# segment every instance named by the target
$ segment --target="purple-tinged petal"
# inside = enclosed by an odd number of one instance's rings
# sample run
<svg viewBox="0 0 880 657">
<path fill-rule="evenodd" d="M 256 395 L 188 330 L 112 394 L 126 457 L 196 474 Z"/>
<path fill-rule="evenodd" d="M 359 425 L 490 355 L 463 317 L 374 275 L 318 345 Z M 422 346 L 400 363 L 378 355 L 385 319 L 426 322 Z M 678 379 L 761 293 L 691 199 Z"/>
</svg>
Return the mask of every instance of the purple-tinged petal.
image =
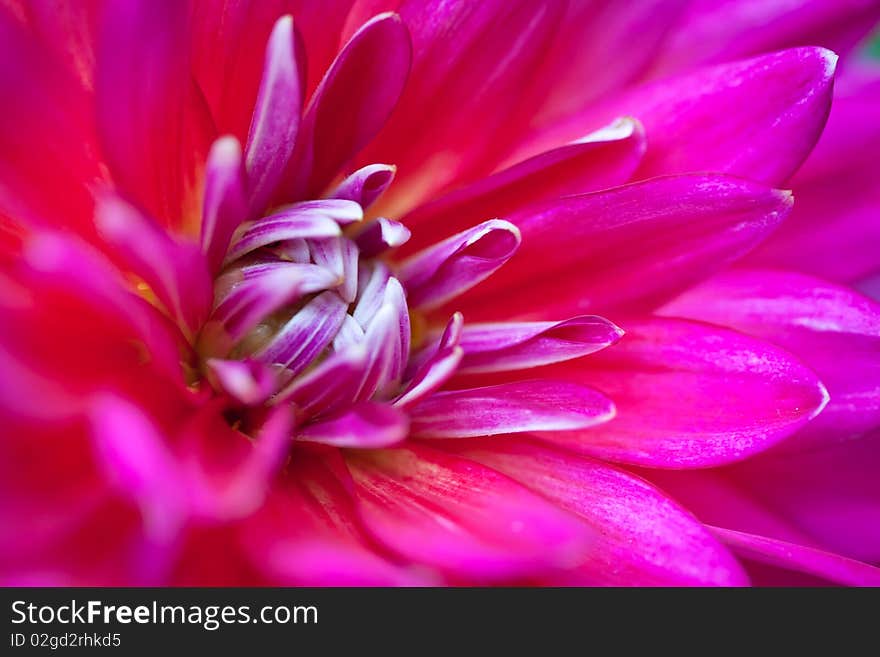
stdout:
<svg viewBox="0 0 880 657">
<path fill-rule="evenodd" d="M 727 63 L 647 84 L 611 98 L 600 105 L 592 105 L 567 121 L 551 125 L 528 146 L 534 153 L 582 134 L 584 125 L 600 125 L 620 115 L 634 116 L 643 124 L 650 146 L 636 174 L 640 178 L 696 171 L 714 171 L 744 177 L 775 186 L 787 180 L 801 164 L 814 146 L 824 126 L 830 109 L 836 54 L 820 48 L 798 48 L 731 63 Z"/>
<path fill-rule="evenodd" d="M 299 238 L 282 241 L 272 247 L 268 247 L 271 252 L 283 259 L 291 261 L 296 263 L 307 264 L 311 262 L 311 258 L 308 243 L 304 238 Z"/>
<path fill-rule="evenodd" d="M 715 527 L 710 527 L 714 534 L 742 558 L 762 563 L 787 570 L 809 574 L 839 585 L 880 587 L 880 568 L 835 554 L 809 547 L 790 543 L 776 539 Z"/>
<path fill-rule="evenodd" d="M 297 438 L 305 441 L 321 443 L 338 447 L 371 449 L 387 447 L 400 442 L 407 437 L 409 422 L 407 415 L 386 404 L 366 401 L 354 405 L 339 413 L 329 416 L 324 416 L 299 430 Z"/>
<path fill-rule="evenodd" d="M 610 316 L 652 308 L 748 251 L 782 221 L 792 207 L 792 195 L 747 181 L 712 173 L 657 178 L 604 191 L 549 201 L 510 216 L 521 231 L 523 243 L 509 264 L 477 287 L 455 301 L 455 309 L 463 312 L 469 321 L 489 321 L 499 319 L 541 319 L 595 312 Z"/>
<path fill-rule="evenodd" d="M 201 246 L 212 272 L 216 274 L 222 265 L 233 234 L 238 225 L 247 218 L 247 207 L 245 201 L 245 186 L 241 147 L 235 137 L 227 136 L 215 141 L 210 151 L 206 167 L 201 233 Z"/>
<path fill-rule="evenodd" d="M 352 346 L 361 344 L 364 340 L 365 334 L 359 323 L 350 315 L 347 314 L 338 332 L 333 341 L 333 347 L 334 351 L 342 351 Z"/>
<path fill-rule="evenodd" d="M 355 238 L 359 250 L 363 257 L 374 257 L 402 245 L 408 241 L 411 235 L 410 230 L 402 223 L 383 217 L 379 217 L 366 225 L 363 230 Z"/>
<path fill-rule="evenodd" d="M 345 317 L 348 304 L 334 291 L 327 291 L 314 298 L 295 314 L 255 356 L 264 362 L 281 364 L 294 375 L 303 371 L 331 343 Z"/>
<path fill-rule="evenodd" d="M 437 345 L 428 347 L 408 362 L 408 368 L 415 371 L 403 392 L 394 402 L 395 406 L 406 407 L 429 395 L 441 387 L 456 371 L 463 355 L 463 351 L 459 345 L 462 336 L 463 316 L 456 312 L 449 320 Z"/>
<path fill-rule="evenodd" d="M 820 412 L 828 400 L 827 392 L 815 375 L 788 353 L 772 345 L 725 328 L 682 320 L 659 318 L 627 321 L 626 336 L 619 343 L 584 360 L 552 366 L 549 375 L 593 386 L 613 399 L 618 410 L 615 419 L 587 431 L 544 433 L 540 437 L 556 445 L 606 459 L 655 467 L 704 467 L 736 461 L 766 449 L 799 430 Z"/>
<path fill-rule="evenodd" d="M 304 90 L 302 64 L 298 60 L 301 55 L 301 44 L 294 28 L 292 16 L 279 17 L 268 40 L 263 74 L 255 105 L 245 150 L 245 167 L 247 172 L 249 209 L 252 215 L 262 213 L 282 178 L 294 148 L 300 123 Z"/>
<path fill-rule="evenodd" d="M 371 164 L 357 170 L 346 178 L 328 195 L 332 198 L 347 199 L 356 202 L 364 208 L 368 208 L 379 198 L 390 185 L 396 173 L 396 166 L 384 164 Z"/>
<path fill-rule="evenodd" d="M 608 398 L 590 388 L 565 382 L 546 380 L 514 382 L 478 388 L 437 392 L 410 409 L 413 435 L 426 438 L 461 438 L 536 431 L 562 431 L 587 428 L 607 421 L 614 417 L 614 406 Z"/>
<path fill-rule="evenodd" d="M 377 392 L 384 392 L 387 387 L 399 383 L 404 371 L 409 351 L 410 331 L 409 315 L 403 289 L 398 280 L 392 277 L 388 281 L 385 288 L 382 305 L 366 327 L 363 344 L 369 355 L 369 361 L 358 397 L 365 400 Z"/>
<path fill-rule="evenodd" d="M 503 323 L 469 324 L 464 328 L 461 340 L 464 356 L 458 372 L 465 373 L 481 373 L 523 369 L 569 360 L 594 353 L 615 343 L 624 335 L 623 330 L 604 318 L 596 316 L 580 316 L 560 322 Z"/>
<path fill-rule="evenodd" d="M 354 400 L 360 388 L 369 360 L 366 349 L 361 345 L 354 345 L 342 351 L 334 352 L 312 370 L 295 379 L 275 397 L 274 403 L 278 404 L 292 402 L 305 413 L 311 413 L 330 410 Z"/>
<path fill-rule="evenodd" d="M 510 166 L 492 175 L 465 186 L 417 208 L 405 216 L 404 221 L 417 229 L 412 243 L 405 248 L 407 252 L 426 246 L 455 232 L 464 230 L 490 217 L 507 217 L 535 202 L 610 188 L 629 181 L 645 152 L 645 136 L 640 124 L 633 119 L 623 118 L 602 129 L 560 146 L 554 147 Z"/>
<path fill-rule="evenodd" d="M 354 302 L 357 295 L 357 283 L 359 251 L 352 241 L 341 237 L 328 238 L 308 240 L 311 261 L 333 273 L 341 282 L 338 291 L 341 297 L 349 304 Z"/>
<path fill-rule="evenodd" d="M 410 305 L 415 308 L 426 309 L 434 308 L 468 290 L 493 274 L 512 257 L 519 247 L 521 242 L 520 231 L 512 223 L 494 218 L 447 239 L 412 256 L 399 265 L 398 276 L 406 288 Z"/>
<path fill-rule="evenodd" d="M 556 451 L 511 435 L 503 439 L 474 439 L 439 443 L 441 448 L 501 472 L 549 499 L 560 507 L 581 517 L 596 530 L 596 539 L 589 551 L 587 561 L 576 569 L 543 579 L 543 583 L 595 585 L 654 586 L 687 585 L 746 585 L 748 580 L 740 565 L 694 516 L 646 481 L 597 460 Z"/>
<path fill-rule="evenodd" d="M 659 314 L 690 318 L 730 327 L 767 340 L 791 352 L 816 373 L 828 390 L 831 400 L 818 417 L 778 448 L 786 451 L 857 438 L 880 425 L 880 305 L 849 289 L 801 274 L 770 271 L 731 271 L 720 275 L 688 291 L 659 310 Z"/>
<path fill-rule="evenodd" d="M 339 236 L 341 232 L 338 223 L 328 216 L 308 211 L 294 210 L 281 212 L 263 218 L 250 224 L 243 229 L 226 256 L 226 264 L 254 250 L 272 243 L 300 239 L 328 237 Z"/>
<path fill-rule="evenodd" d="M 592 532 L 575 517 L 505 476 L 484 466 L 418 444 L 406 448 L 347 451 L 345 455 L 353 479 L 356 510 L 367 532 L 384 546 L 408 560 L 429 565 L 451 574 L 482 582 L 540 573 L 548 569 L 576 565 L 587 557 Z"/>
<path fill-rule="evenodd" d="M 262 404 L 275 392 L 277 381 L 276 373 L 270 368 L 259 362 L 252 360 L 228 360 L 209 358 L 206 363 L 209 379 L 220 389 L 237 402 L 246 406 L 254 406 Z"/>
<path fill-rule="evenodd" d="M 390 273 L 387 267 L 379 261 L 367 264 L 361 263 L 358 275 L 358 296 L 355 308 L 352 314 L 355 320 L 365 329 L 379 309 L 384 301 L 386 287 L 390 278 Z"/>
<path fill-rule="evenodd" d="M 302 144 L 297 150 L 297 160 L 290 174 L 295 177 L 297 190 L 312 195 L 320 193 L 346 163 L 356 155 L 382 127 L 397 103 L 409 73 L 411 54 L 411 46 L 407 28 L 396 14 L 385 13 L 375 17 L 363 25 L 344 46 L 312 97 L 304 115 Z"/>
<path fill-rule="evenodd" d="M 332 274 L 320 267 L 293 263 L 286 264 L 247 278 L 233 287 L 217 306 L 202 335 L 207 353 L 224 354 L 263 319 L 282 306 L 306 295 L 332 287 L 336 282 Z"/>
<path fill-rule="evenodd" d="M 96 220 L 99 231 L 129 268 L 145 282 L 160 301 L 171 316 L 192 334 L 196 332 L 207 317 L 212 301 L 212 283 L 206 259 L 195 245 L 175 242 L 163 229 L 119 197 L 106 192 L 98 201 Z"/>
</svg>

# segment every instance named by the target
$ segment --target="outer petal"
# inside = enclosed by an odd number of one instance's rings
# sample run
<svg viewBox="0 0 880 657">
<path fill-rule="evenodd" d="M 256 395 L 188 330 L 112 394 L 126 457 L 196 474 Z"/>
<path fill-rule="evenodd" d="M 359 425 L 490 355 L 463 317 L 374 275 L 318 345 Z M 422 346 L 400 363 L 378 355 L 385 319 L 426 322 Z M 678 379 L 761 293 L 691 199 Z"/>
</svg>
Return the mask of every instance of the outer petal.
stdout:
<svg viewBox="0 0 880 657">
<path fill-rule="evenodd" d="M 533 203 L 573 194 L 590 192 L 615 186 L 627 182 L 639 163 L 645 149 L 644 133 L 638 122 L 625 118 L 575 141 L 536 155 L 415 209 L 402 220 L 407 224 L 418 228 L 405 252 L 412 252 L 415 247 L 423 246 L 458 231 L 464 230 L 490 217 L 507 217 Z"/>
<path fill-rule="evenodd" d="M 590 388 L 551 380 L 534 380 L 478 388 L 437 392 L 418 403 L 411 410 L 413 436 L 428 438 L 459 438 L 534 431 L 561 431 L 586 428 L 610 420 L 614 415 L 614 407 L 611 401 Z"/>
<path fill-rule="evenodd" d="M 563 573 L 549 582 L 571 584 L 645 586 L 668 585 L 747 585 L 748 580 L 736 560 L 714 539 L 698 520 L 646 481 L 595 460 L 554 451 L 528 441 L 510 437 L 503 439 L 481 439 L 443 443 L 443 448 L 504 473 L 586 520 L 597 531 L 597 539 L 591 547 L 588 561 L 572 572 Z"/>
<path fill-rule="evenodd" d="M 771 231 L 789 211 L 792 202 L 790 195 L 742 180 L 712 174 L 665 177 L 595 193 L 556 200 L 528 208 L 509 217 L 521 230 L 523 245 L 505 268 L 453 304 L 471 321 L 505 318 L 541 319 L 599 311 L 606 315 L 651 307 L 746 252 Z"/>
<path fill-rule="evenodd" d="M 816 372 L 829 391 L 830 401 L 821 415 L 779 448 L 784 450 L 811 447 L 819 444 L 853 439 L 880 425 L 880 305 L 850 290 L 803 275 L 769 271 L 734 271 L 722 274 L 687 292 L 660 310 L 660 314 L 692 318 L 727 326 L 768 340 L 795 354 Z"/>
<path fill-rule="evenodd" d="M 767 448 L 804 426 L 827 403 L 827 393 L 813 373 L 780 349 L 733 331 L 682 320 L 652 319 L 626 322 L 627 336 L 619 344 L 582 361 L 556 366 L 553 376 L 567 374 L 570 378 L 596 387 L 615 401 L 618 411 L 614 420 L 589 430 L 540 434 L 542 438 L 559 445 L 603 458 L 656 467 L 701 467 L 734 461 Z"/>
<path fill-rule="evenodd" d="M 354 482 L 354 494 L 358 513 L 368 532 L 389 549 L 406 558 L 473 581 L 489 581 L 538 573 L 563 566 L 574 566 L 585 559 L 591 537 L 589 529 L 576 518 L 498 472 L 467 460 L 420 446 L 405 448 L 364 451 L 345 454 Z"/>
<path fill-rule="evenodd" d="M 402 441 L 407 437 L 409 422 L 408 417 L 387 404 L 368 402 L 361 402 L 333 416 L 324 417 L 300 430 L 297 435 L 298 439 L 341 447 L 374 449 L 389 446 Z"/>
<path fill-rule="evenodd" d="M 830 108 L 833 78 L 837 57 L 829 51 L 817 48 L 799 48 L 761 56 L 753 59 L 715 66 L 642 86 L 608 101 L 549 129 L 533 142 L 526 152 L 539 152 L 551 144 L 557 144 L 580 133 L 588 126 L 598 126 L 620 115 L 634 116 L 643 123 L 650 147 L 636 176 L 644 177 L 692 171 L 719 171 L 741 176 L 775 185 L 784 181 L 796 170 L 813 148 L 822 130 Z"/>
</svg>

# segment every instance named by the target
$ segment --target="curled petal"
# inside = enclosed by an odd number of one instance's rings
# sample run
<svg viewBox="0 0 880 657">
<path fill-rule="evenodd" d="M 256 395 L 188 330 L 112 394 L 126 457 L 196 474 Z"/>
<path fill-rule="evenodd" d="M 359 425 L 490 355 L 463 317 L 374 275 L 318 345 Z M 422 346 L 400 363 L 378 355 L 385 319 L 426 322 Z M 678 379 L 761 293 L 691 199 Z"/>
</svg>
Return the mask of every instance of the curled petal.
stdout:
<svg viewBox="0 0 880 657">
<path fill-rule="evenodd" d="M 367 225 L 356 237 L 356 242 L 363 257 L 373 257 L 400 246 L 407 242 L 411 236 L 411 232 L 406 226 L 399 222 L 382 217 L 379 217 Z"/>
<path fill-rule="evenodd" d="M 332 198 L 353 200 L 366 209 L 375 202 L 391 184 L 396 172 L 396 166 L 383 164 L 371 164 L 359 169 L 346 178 L 328 195 Z"/>
<path fill-rule="evenodd" d="M 245 187 L 241 148 L 237 140 L 233 137 L 228 136 L 219 139 L 214 143 L 209 154 L 205 176 L 205 196 L 203 204 L 201 235 L 201 245 L 213 273 L 217 273 L 223 261 L 234 231 L 247 216 L 247 208 L 245 202 Z"/>
<path fill-rule="evenodd" d="M 524 369 L 569 360 L 593 353 L 614 344 L 624 335 L 623 330 L 603 318 L 596 316 L 580 316 L 561 322 L 499 323 L 495 324 L 469 324 L 464 327 L 460 343 L 465 355 L 458 371 L 462 373 L 480 373 Z"/>
<path fill-rule="evenodd" d="M 276 377 L 274 372 L 261 363 L 251 360 L 226 360 L 213 358 L 207 360 L 208 376 L 213 379 L 217 387 L 225 392 L 238 402 L 247 406 L 254 406 L 264 403 L 276 389 Z"/>
<path fill-rule="evenodd" d="M 455 313 L 448 323 L 436 348 L 429 348 L 424 351 L 424 357 L 418 359 L 415 363 L 411 361 L 409 366 L 415 369 L 415 374 L 409 382 L 403 392 L 394 402 L 395 406 L 406 407 L 425 397 L 441 387 L 456 372 L 463 355 L 463 351 L 459 345 L 462 334 L 463 318 L 460 313 Z"/>
<path fill-rule="evenodd" d="M 536 431 L 562 431 L 588 428 L 614 418 L 614 407 L 611 401 L 593 389 L 564 382 L 537 380 L 510 383 L 471 389 L 438 392 L 422 400 L 411 409 L 413 435 L 428 438 L 456 438 Z"/>
<path fill-rule="evenodd" d="M 243 230 L 226 257 L 226 263 L 231 262 L 256 249 L 273 243 L 299 239 L 330 237 L 341 235 L 341 231 L 337 222 L 323 214 L 297 209 L 292 209 L 270 215 L 252 223 Z"/>
<path fill-rule="evenodd" d="M 495 219 L 483 223 L 439 243 L 405 260 L 399 267 L 398 276 L 407 288 L 409 304 L 413 307 L 423 309 L 433 308 L 466 291 L 491 275 L 513 256 L 520 244 L 520 231 L 512 224 L 506 221 Z"/>
<path fill-rule="evenodd" d="M 295 379 L 275 397 L 275 403 L 294 402 L 304 413 L 314 413 L 320 411 L 330 411 L 342 405 L 351 403 L 359 392 L 369 360 L 366 348 L 362 345 L 353 345 L 347 349 L 333 353 L 312 370 Z"/>
</svg>

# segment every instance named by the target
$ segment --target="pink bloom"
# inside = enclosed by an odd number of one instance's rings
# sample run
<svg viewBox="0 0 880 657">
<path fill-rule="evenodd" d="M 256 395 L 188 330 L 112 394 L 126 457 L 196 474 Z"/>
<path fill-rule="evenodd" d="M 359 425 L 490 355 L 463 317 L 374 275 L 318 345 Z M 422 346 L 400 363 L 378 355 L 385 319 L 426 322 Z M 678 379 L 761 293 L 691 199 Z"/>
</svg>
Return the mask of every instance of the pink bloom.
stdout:
<svg viewBox="0 0 880 657">
<path fill-rule="evenodd" d="M 869 473 L 880 452 L 880 304 L 846 286 L 880 273 L 876 248 L 876 171 L 867 155 L 878 138 L 878 77 L 856 48 L 880 13 L 875 2 L 560 2 L 205 0 L 95 2 L 12 0 L 0 5 L 0 376 L 2 581 L 10 583 L 113 584 L 489 584 L 732 585 L 811 582 L 880 584 L 880 495 Z M 831 108 L 838 55 L 842 55 L 839 97 Z"/>
</svg>

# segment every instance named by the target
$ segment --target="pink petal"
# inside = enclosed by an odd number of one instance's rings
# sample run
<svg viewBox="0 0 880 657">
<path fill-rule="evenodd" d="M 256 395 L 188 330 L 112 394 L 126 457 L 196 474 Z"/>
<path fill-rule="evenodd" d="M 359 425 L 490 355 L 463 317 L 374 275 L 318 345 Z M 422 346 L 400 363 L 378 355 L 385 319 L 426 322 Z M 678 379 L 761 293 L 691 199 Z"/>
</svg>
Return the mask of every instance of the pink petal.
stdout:
<svg viewBox="0 0 880 657">
<path fill-rule="evenodd" d="M 451 237 L 412 256 L 399 265 L 398 277 L 406 287 L 409 304 L 415 308 L 429 309 L 437 306 L 471 288 L 490 276 L 509 260 L 520 246 L 520 232 L 514 225 L 506 221 L 493 219 Z"/>
<path fill-rule="evenodd" d="M 278 393 L 274 403 L 294 402 L 304 413 L 313 413 L 319 410 L 331 410 L 354 400 L 360 388 L 369 359 L 366 349 L 363 345 L 355 345 L 347 349 L 333 353 L 311 370 L 291 382 L 289 386 Z"/>
<path fill-rule="evenodd" d="M 565 509 L 580 516 L 595 530 L 597 538 L 590 548 L 588 560 L 574 571 L 560 573 L 546 583 L 567 584 L 647 586 L 692 585 L 743 585 L 749 582 L 737 561 L 719 544 L 696 518 L 646 481 L 595 460 L 555 451 L 516 437 L 443 442 L 444 449 L 504 473 Z"/>
<path fill-rule="evenodd" d="M 622 330 L 607 320 L 597 316 L 581 316 L 560 322 L 503 323 L 491 324 L 468 324 L 463 330 L 461 344 L 464 354 L 459 373 L 473 373 L 503 371 L 529 368 L 577 358 L 596 352 L 617 342 L 624 334 Z"/>
<path fill-rule="evenodd" d="M 459 438 L 534 431 L 563 431 L 587 428 L 614 418 L 614 407 L 611 401 L 591 388 L 557 381 L 536 380 L 509 383 L 478 388 L 437 392 L 422 400 L 411 409 L 413 435 L 430 438 Z"/>
<path fill-rule="evenodd" d="M 490 217 L 506 217 L 532 203 L 573 194 L 591 192 L 625 183 L 636 169 L 645 150 L 644 132 L 638 122 L 631 119 L 620 119 L 608 127 L 529 158 L 417 208 L 404 217 L 404 222 L 417 228 L 413 242 L 406 251 L 427 245 L 454 232 L 464 230 Z"/>
<path fill-rule="evenodd" d="M 283 175 L 297 138 L 304 92 L 301 67 L 297 60 L 301 49 L 291 16 L 285 16 L 277 20 L 268 41 L 264 69 L 245 148 L 245 165 L 248 181 L 249 208 L 253 216 L 262 213 Z"/>
<path fill-rule="evenodd" d="M 201 233 L 201 245 L 213 274 L 218 272 L 223 262 L 233 234 L 238 225 L 247 217 L 247 209 L 245 203 L 245 185 L 241 148 L 235 137 L 224 137 L 214 142 L 208 157 L 205 176 L 205 195 L 203 206 Z"/>
<path fill-rule="evenodd" d="M 187 217 L 198 213 L 198 177 L 209 145 L 214 136 L 208 112 L 192 85 L 187 48 L 188 6 L 184 3 L 146 0 L 107 4 L 100 32 L 96 83 L 97 122 L 102 150 L 115 181 L 132 198 L 163 223 L 179 227 Z"/>
<path fill-rule="evenodd" d="M 340 447 L 372 449 L 386 447 L 402 441 L 408 436 L 409 419 L 405 414 L 386 404 L 370 402 L 361 402 L 339 413 L 329 416 L 325 416 L 298 430 L 298 439 L 311 442 L 316 442 Z"/>
<path fill-rule="evenodd" d="M 343 47 L 311 99 L 304 118 L 304 133 L 296 167 L 291 173 L 309 195 L 321 192 L 343 166 L 361 150 L 381 128 L 396 105 L 406 82 L 410 67 L 411 47 L 407 28 L 396 14 L 382 14 L 365 23 Z M 308 177 L 302 178 L 303 170 Z"/>
<path fill-rule="evenodd" d="M 122 199 L 107 192 L 99 201 L 96 220 L 101 234 L 110 244 L 132 272 L 140 276 L 162 303 L 169 314 L 192 334 L 196 332 L 206 318 L 212 301 L 212 283 L 206 259 L 193 244 L 175 242 L 163 229 Z"/>
<path fill-rule="evenodd" d="M 406 407 L 431 394 L 442 386 L 456 371 L 463 355 L 463 351 L 459 345 L 462 333 L 463 319 L 461 313 L 455 313 L 449 321 L 437 345 L 428 348 L 414 358 L 409 359 L 408 368 L 414 370 L 414 374 L 399 397 L 394 400 L 394 406 Z"/>
<path fill-rule="evenodd" d="M 368 224 L 356 237 L 357 246 L 362 256 L 367 258 L 375 256 L 405 244 L 411 236 L 411 232 L 406 226 L 399 222 L 382 217 L 379 217 Z"/>
<path fill-rule="evenodd" d="M 827 552 L 766 537 L 719 528 L 711 528 L 715 534 L 741 557 L 784 569 L 800 572 L 819 577 L 835 583 L 851 586 L 880 586 L 880 568 Z"/>
<path fill-rule="evenodd" d="M 642 177 L 693 171 L 714 171 L 728 173 L 775 185 L 787 180 L 813 148 L 825 123 L 830 105 L 836 55 L 821 48 L 799 48 L 720 65 L 645 85 L 592 107 L 564 122 L 551 126 L 529 146 L 533 153 L 582 133 L 585 126 L 596 126 L 622 115 L 634 116 L 643 124 L 650 147 L 636 175 Z"/>
<path fill-rule="evenodd" d="M 562 566 L 573 566 L 585 559 L 591 537 L 588 529 L 574 517 L 500 473 L 473 462 L 420 446 L 404 448 L 347 452 L 346 459 L 353 478 L 356 509 L 368 533 L 385 547 L 407 559 L 480 582 L 490 581 L 537 573 Z"/>
<path fill-rule="evenodd" d="M 255 221 L 240 231 L 240 235 L 234 241 L 226 256 L 227 264 L 248 253 L 259 248 L 273 243 L 299 239 L 339 236 L 341 231 L 337 222 L 328 215 L 309 209 L 303 209 L 296 206 L 291 207 Z"/>
<path fill-rule="evenodd" d="M 745 253 L 770 232 L 791 209 L 791 195 L 739 179 L 709 174 L 659 178 L 590 194 L 549 201 L 514 214 L 510 219 L 521 230 L 523 243 L 508 265 L 453 304 L 471 321 L 499 319 L 541 319 L 599 311 L 607 315 L 652 307 Z"/>
<path fill-rule="evenodd" d="M 645 319 L 626 322 L 627 335 L 618 344 L 581 361 L 556 366 L 551 374 L 593 386 L 614 400 L 618 414 L 611 421 L 586 431 L 546 433 L 540 437 L 558 445 L 607 459 L 656 467 L 702 467 L 735 461 L 765 449 L 794 433 L 817 415 L 829 399 L 826 391 L 814 374 L 787 353 L 771 345 L 727 329 L 683 320 Z"/>
<path fill-rule="evenodd" d="M 817 374 L 828 389 L 830 400 L 820 416 L 779 448 L 784 450 L 814 447 L 818 444 L 850 440 L 880 426 L 880 305 L 851 290 L 804 275 L 770 271 L 733 271 L 722 274 L 691 290 L 663 307 L 659 312 L 664 315 L 687 317 L 727 326 L 770 341 L 794 354 Z"/>
</svg>

